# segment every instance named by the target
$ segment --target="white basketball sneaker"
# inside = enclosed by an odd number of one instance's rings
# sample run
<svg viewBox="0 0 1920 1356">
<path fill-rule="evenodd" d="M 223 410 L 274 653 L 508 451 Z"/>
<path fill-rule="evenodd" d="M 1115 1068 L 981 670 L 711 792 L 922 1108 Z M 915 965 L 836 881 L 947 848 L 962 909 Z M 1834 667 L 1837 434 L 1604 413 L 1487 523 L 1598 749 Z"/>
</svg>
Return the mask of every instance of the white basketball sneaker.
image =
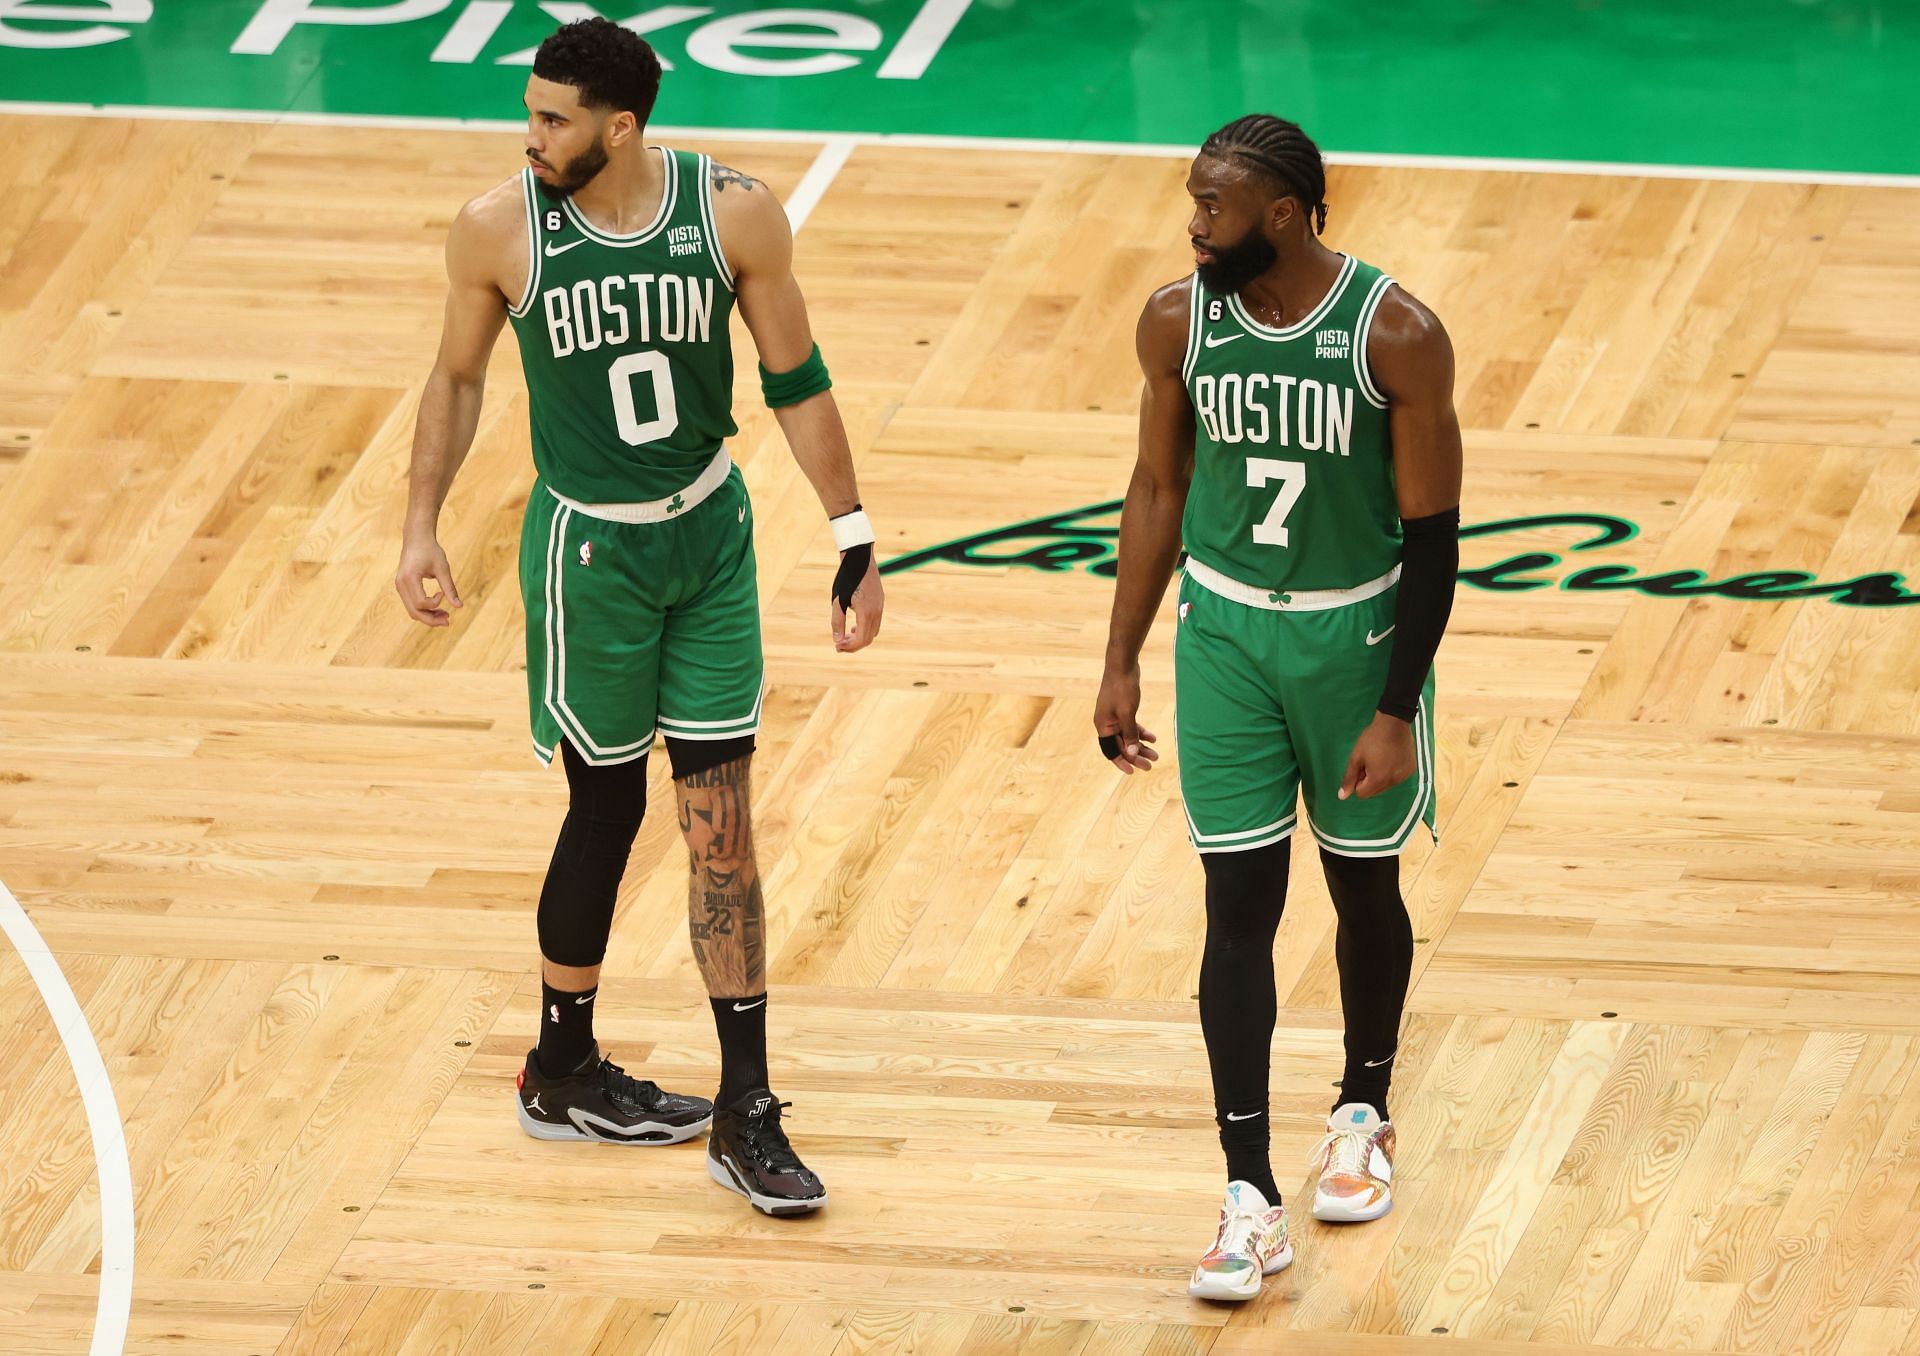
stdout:
<svg viewBox="0 0 1920 1356">
<path fill-rule="evenodd" d="M 1328 1132 L 1311 1157 L 1320 1172 L 1311 1213 L 1315 1219 L 1328 1222 L 1362 1222 L 1381 1218 L 1393 1208 L 1391 1183 L 1396 1136 L 1393 1124 L 1381 1120 L 1371 1107 L 1360 1103 L 1343 1104 L 1329 1117 Z"/>
<path fill-rule="evenodd" d="M 1229 1183 L 1221 1210 L 1219 1229 L 1212 1248 L 1199 1260 L 1188 1285 L 1189 1296 L 1206 1299 L 1239 1301 L 1250 1299 L 1259 1293 L 1263 1277 L 1285 1269 L 1293 1260 L 1285 1205 L 1269 1206 L 1260 1190 L 1243 1180 Z"/>
</svg>

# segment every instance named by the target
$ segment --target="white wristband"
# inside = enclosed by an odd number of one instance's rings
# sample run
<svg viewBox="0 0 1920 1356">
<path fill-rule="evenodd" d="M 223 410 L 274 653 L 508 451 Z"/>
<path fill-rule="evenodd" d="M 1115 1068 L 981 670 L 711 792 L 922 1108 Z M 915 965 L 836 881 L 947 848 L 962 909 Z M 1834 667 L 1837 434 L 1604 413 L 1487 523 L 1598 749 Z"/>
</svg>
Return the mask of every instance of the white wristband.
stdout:
<svg viewBox="0 0 1920 1356">
<path fill-rule="evenodd" d="M 856 510 L 829 520 L 837 550 L 844 552 L 857 546 L 871 544 L 876 541 L 876 534 L 866 514 L 860 510 Z"/>
</svg>

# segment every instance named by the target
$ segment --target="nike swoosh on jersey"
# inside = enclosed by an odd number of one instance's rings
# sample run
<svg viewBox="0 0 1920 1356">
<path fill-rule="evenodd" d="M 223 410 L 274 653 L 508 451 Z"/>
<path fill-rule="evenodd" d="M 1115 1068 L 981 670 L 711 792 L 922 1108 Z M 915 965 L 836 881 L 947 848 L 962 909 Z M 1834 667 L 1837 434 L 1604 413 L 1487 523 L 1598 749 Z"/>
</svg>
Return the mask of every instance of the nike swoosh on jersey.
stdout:
<svg viewBox="0 0 1920 1356">
<path fill-rule="evenodd" d="M 1212 349 L 1233 342 L 1243 337 L 1243 334 L 1234 334 L 1217 338 L 1208 335 L 1204 340 L 1205 347 Z"/>
<path fill-rule="evenodd" d="M 1366 639 L 1366 645 L 1371 646 L 1376 645 L 1388 637 L 1397 627 L 1397 623 L 1376 635 L 1369 629 Z"/>
<path fill-rule="evenodd" d="M 556 247 L 555 243 L 551 241 L 546 242 L 544 252 L 547 257 L 554 257 L 586 243 L 585 239 L 579 239 Z"/>
</svg>

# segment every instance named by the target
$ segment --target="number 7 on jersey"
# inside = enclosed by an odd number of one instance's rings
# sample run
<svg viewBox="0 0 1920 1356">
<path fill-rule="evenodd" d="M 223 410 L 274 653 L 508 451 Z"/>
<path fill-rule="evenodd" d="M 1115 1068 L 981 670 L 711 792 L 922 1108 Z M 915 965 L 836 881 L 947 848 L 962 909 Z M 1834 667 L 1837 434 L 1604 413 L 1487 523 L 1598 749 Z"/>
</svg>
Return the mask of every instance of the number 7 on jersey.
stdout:
<svg viewBox="0 0 1920 1356">
<path fill-rule="evenodd" d="M 1262 488 L 1275 479 L 1280 480 L 1281 488 L 1272 506 L 1264 519 L 1252 527 L 1252 536 L 1257 543 L 1285 548 L 1289 546 L 1289 532 L 1284 523 L 1304 491 L 1307 467 L 1301 462 L 1249 457 L 1247 461 L 1247 485 L 1253 488 Z"/>
</svg>

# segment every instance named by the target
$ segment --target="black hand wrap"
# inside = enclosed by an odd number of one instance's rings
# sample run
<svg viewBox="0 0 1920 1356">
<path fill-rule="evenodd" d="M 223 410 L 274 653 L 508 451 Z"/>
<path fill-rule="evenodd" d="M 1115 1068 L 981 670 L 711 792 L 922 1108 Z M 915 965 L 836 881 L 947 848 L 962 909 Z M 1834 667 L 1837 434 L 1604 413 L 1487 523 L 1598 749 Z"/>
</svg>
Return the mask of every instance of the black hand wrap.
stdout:
<svg viewBox="0 0 1920 1356">
<path fill-rule="evenodd" d="M 1419 699 L 1450 615 L 1459 564 L 1458 534 L 1460 517 L 1458 506 L 1442 512 L 1402 522 L 1403 534 L 1402 570 L 1395 599 L 1393 640 L 1385 686 L 1377 710 L 1411 723 L 1417 713 Z"/>
<path fill-rule="evenodd" d="M 840 552 L 840 562 L 831 589 L 833 600 L 844 610 L 851 610 L 853 596 L 871 566 L 873 558 L 873 543 L 865 543 Z"/>
</svg>

